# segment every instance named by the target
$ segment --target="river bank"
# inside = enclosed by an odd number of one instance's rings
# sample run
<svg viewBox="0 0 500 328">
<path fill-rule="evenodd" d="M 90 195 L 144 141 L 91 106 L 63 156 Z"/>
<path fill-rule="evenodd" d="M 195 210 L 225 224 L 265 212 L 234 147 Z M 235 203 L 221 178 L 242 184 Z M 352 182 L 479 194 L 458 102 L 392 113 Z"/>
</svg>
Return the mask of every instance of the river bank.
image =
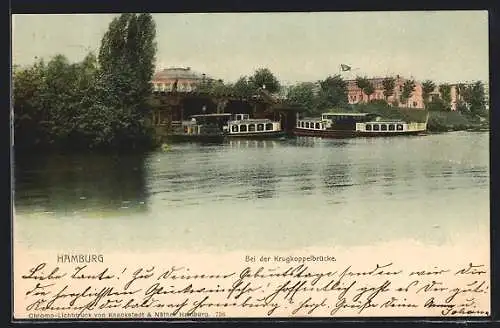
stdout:
<svg viewBox="0 0 500 328">
<path fill-rule="evenodd" d="M 489 131 L 489 122 L 486 118 L 485 120 L 471 118 L 454 111 L 452 112 L 439 112 L 431 111 L 429 113 L 428 128 L 427 126 L 429 132 L 437 132 L 460 131 Z"/>
<path fill-rule="evenodd" d="M 421 122 L 425 122 L 428 113 L 428 123 L 427 128 L 428 132 L 468 131 L 489 131 L 489 118 L 475 118 L 464 115 L 457 111 L 429 111 L 421 109 L 404 108 L 375 104 L 363 104 L 353 106 L 352 109 L 357 112 L 366 112 L 375 113 L 387 119 L 401 119 L 406 121 Z"/>
</svg>

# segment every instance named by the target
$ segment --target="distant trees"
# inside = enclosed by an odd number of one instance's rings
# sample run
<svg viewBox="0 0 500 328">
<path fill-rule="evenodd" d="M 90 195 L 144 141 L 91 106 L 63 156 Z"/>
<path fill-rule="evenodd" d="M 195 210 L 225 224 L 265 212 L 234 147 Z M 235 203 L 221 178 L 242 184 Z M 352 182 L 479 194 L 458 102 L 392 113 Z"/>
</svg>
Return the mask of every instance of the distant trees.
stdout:
<svg viewBox="0 0 500 328">
<path fill-rule="evenodd" d="M 403 89 L 400 96 L 400 101 L 408 106 L 408 102 L 412 95 L 415 90 L 416 86 L 415 81 L 413 80 L 407 80 L 403 85 Z"/>
<path fill-rule="evenodd" d="M 430 99 L 429 100 L 431 94 L 436 88 L 436 86 L 434 82 L 430 80 L 425 80 L 422 84 L 422 95 L 425 109 L 426 107 L 427 109 L 429 103 Z"/>
<path fill-rule="evenodd" d="M 326 78 L 315 83 L 301 83 L 291 87 L 287 94 L 287 101 L 290 103 L 301 106 L 308 114 L 318 114 L 326 110 L 345 107 L 348 103 L 347 92 L 347 84 L 340 75 L 333 75 Z"/>
<path fill-rule="evenodd" d="M 478 116 L 482 116 L 486 115 L 486 99 L 484 85 L 481 81 L 476 81 L 475 83 L 469 84 L 460 83 L 454 86 L 456 95 L 455 100 L 455 107 L 457 111 L 467 115 Z M 429 100 L 429 94 L 435 90 L 436 86 L 433 81 L 428 80 L 422 83 L 422 86 L 424 102 L 428 110 L 435 111 L 450 111 L 452 107 L 452 85 L 445 83 L 438 85 L 439 96 Z"/>
<path fill-rule="evenodd" d="M 308 113 L 311 114 L 315 112 L 316 104 L 317 99 L 316 98 L 314 91 L 315 86 L 314 83 L 309 83 L 305 82 L 291 87 L 288 91 L 287 96 L 288 101 L 301 107 Z"/>
<path fill-rule="evenodd" d="M 264 88 L 271 93 L 275 93 L 280 91 L 281 87 L 279 80 L 275 76 L 268 68 L 259 68 L 250 76 L 243 76 L 238 79 L 235 83 L 230 86 L 230 90 L 236 95 L 243 97 L 250 97 L 256 94 L 259 89 Z"/>
<path fill-rule="evenodd" d="M 452 101 L 451 94 L 451 87 L 449 84 L 445 83 L 441 84 L 440 84 L 438 88 L 439 90 L 440 96 L 447 110 L 451 110 L 451 99 Z"/>
<path fill-rule="evenodd" d="M 251 86 L 256 89 L 260 88 L 264 88 L 271 93 L 279 92 L 281 88 L 280 83 L 273 73 L 267 68 L 260 68 L 255 71 L 253 75 L 248 78 L 248 81 Z"/>
<path fill-rule="evenodd" d="M 356 79 L 356 86 L 361 90 L 363 94 L 367 95 L 368 99 L 368 101 L 370 96 L 374 91 L 373 85 L 372 85 L 367 77 L 359 77 L 359 75 Z"/>
<path fill-rule="evenodd" d="M 386 77 L 382 82 L 382 83 L 384 90 L 383 92 L 385 100 L 387 101 L 389 97 L 394 95 L 395 81 L 396 80 L 392 77 Z"/>
<path fill-rule="evenodd" d="M 484 84 L 480 81 L 477 81 L 465 87 L 463 91 L 463 100 L 465 104 L 465 108 L 467 109 L 466 113 L 475 116 L 483 116 L 487 115 L 486 102 L 486 97 Z"/>
<path fill-rule="evenodd" d="M 334 107 L 345 107 L 348 103 L 348 97 L 347 84 L 340 75 L 335 75 L 333 76 L 328 76 L 325 80 L 319 81 L 319 91 L 317 97 L 317 109 L 322 110 Z"/>
</svg>

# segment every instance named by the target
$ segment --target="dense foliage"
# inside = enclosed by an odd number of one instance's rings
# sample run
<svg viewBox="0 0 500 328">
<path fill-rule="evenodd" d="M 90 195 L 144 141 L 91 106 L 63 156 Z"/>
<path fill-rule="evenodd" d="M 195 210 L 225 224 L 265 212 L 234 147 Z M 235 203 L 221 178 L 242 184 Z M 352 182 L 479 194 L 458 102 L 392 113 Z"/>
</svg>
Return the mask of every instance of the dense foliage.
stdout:
<svg viewBox="0 0 500 328">
<path fill-rule="evenodd" d="M 414 80 L 407 80 L 403 85 L 403 89 L 400 96 L 400 102 L 405 105 L 408 106 L 408 102 L 412 95 L 415 90 L 416 86 L 416 85 Z"/>
<path fill-rule="evenodd" d="M 287 101 L 291 104 L 302 107 L 307 114 L 312 114 L 314 115 L 336 107 L 339 108 L 344 108 L 348 105 L 347 90 L 347 83 L 342 79 L 340 75 L 334 75 L 316 83 L 301 83 L 290 88 L 287 95 Z"/>
<path fill-rule="evenodd" d="M 108 30 L 102 39 L 98 57 L 92 54 L 87 55 L 80 63 L 69 63 L 68 59 L 61 55 L 55 56 L 47 63 L 40 59 L 31 66 L 15 70 L 13 74 L 14 118 L 15 140 L 16 150 L 43 149 L 131 149 L 149 147 L 152 142 L 152 136 L 145 123 L 145 116 L 148 110 L 148 99 L 151 93 L 151 79 L 153 74 L 156 49 L 155 38 L 155 24 L 150 14 L 122 14 L 111 22 Z"/>
</svg>

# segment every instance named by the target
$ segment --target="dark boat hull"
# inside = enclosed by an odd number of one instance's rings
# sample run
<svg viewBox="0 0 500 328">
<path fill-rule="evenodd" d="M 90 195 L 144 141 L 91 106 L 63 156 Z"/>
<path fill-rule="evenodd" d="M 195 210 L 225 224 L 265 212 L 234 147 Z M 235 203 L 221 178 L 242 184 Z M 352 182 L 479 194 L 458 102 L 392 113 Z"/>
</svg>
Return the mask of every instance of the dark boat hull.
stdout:
<svg viewBox="0 0 500 328">
<path fill-rule="evenodd" d="M 316 130 L 298 129 L 294 129 L 294 136 L 308 136 L 312 137 L 333 138 L 343 138 L 366 137 L 385 137 L 394 136 L 413 135 L 417 135 L 424 134 L 426 131 L 401 131 L 379 132 L 367 132 L 348 130 Z"/>
<path fill-rule="evenodd" d="M 258 139 L 280 138 L 283 137 L 287 134 L 283 131 L 275 132 L 277 131 L 270 131 L 272 132 L 247 133 L 229 134 L 225 135 L 229 138 L 239 138 Z"/>
</svg>

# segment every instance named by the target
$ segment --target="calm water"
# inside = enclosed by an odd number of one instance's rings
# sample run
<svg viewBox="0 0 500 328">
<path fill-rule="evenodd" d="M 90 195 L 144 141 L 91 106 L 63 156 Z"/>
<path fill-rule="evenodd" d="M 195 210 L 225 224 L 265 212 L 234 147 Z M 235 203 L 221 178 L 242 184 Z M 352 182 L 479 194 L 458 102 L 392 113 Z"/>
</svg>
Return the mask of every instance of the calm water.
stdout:
<svg viewBox="0 0 500 328">
<path fill-rule="evenodd" d="M 429 244 L 453 243 L 470 233 L 487 231 L 489 222 L 489 134 L 458 132 L 453 133 L 415 137 L 333 140 L 303 138 L 280 141 L 233 141 L 218 145 L 174 144 L 169 152 L 157 152 L 144 156 L 130 156 L 116 157 L 99 155 L 34 157 L 16 161 L 15 236 L 28 247 L 41 248 L 74 249 L 80 247 L 99 249 L 151 249 L 157 247 L 195 249 L 240 250 L 244 248 L 275 248 L 366 245 L 398 239 L 410 239 Z"/>
</svg>

